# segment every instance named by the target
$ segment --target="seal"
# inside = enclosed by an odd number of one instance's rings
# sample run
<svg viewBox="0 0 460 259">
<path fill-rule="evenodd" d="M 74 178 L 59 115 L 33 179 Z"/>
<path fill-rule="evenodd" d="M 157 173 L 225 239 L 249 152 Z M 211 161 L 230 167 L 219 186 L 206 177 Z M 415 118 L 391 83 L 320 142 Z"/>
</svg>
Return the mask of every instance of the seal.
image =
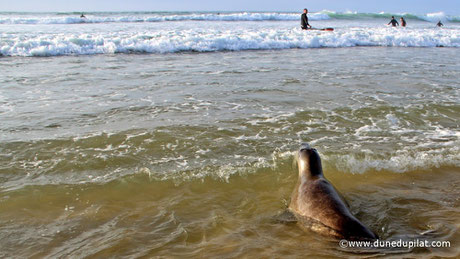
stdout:
<svg viewBox="0 0 460 259">
<path fill-rule="evenodd" d="M 355 240 L 378 239 L 378 236 L 358 220 L 350 211 L 347 203 L 328 180 L 324 177 L 322 168 L 321 159 L 316 149 L 311 148 L 308 144 L 303 144 L 298 153 L 298 158 L 299 176 L 297 184 L 292 194 L 288 210 L 297 218 L 298 223 L 303 230 L 312 230 L 321 234 L 347 240 Z"/>
</svg>

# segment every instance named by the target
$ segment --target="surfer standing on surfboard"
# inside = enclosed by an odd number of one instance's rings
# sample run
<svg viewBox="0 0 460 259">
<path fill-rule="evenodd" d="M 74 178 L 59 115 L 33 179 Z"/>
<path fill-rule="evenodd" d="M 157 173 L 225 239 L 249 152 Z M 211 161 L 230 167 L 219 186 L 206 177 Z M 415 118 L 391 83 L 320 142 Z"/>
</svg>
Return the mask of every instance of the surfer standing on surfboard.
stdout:
<svg viewBox="0 0 460 259">
<path fill-rule="evenodd" d="M 302 15 L 301 16 L 301 26 L 302 30 L 306 30 L 312 27 L 313 26 L 309 25 L 308 20 L 307 13 L 308 15 L 308 9 L 305 8 L 303 11 Z"/>
</svg>

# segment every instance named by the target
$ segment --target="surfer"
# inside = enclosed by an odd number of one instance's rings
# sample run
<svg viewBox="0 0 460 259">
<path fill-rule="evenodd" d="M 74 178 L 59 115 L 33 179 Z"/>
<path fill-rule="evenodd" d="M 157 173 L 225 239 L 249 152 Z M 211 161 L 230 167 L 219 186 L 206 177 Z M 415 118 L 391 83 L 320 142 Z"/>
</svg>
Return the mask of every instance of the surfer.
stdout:
<svg viewBox="0 0 460 259">
<path fill-rule="evenodd" d="M 444 26 L 442 22 L 440 20 L 437 24 L 438 27 L 440 27 Z"/>
<path fill-rule="evenodd" d="M 81 19 L 86 18 L 86 16 L 82 13 L 80 17 Z"/>
<path fill-rule="evenodd" d="M 399 24 L 394 17 L 395 16 L 392 16 L 392 20 L 386 25 L 388 25 L 392 24 L 393 27 L 396 27 L 398 25 L 399 27 Z"/>
<path fill-rule="evenodd" d="M 307 13 L 308 15 L 308 9 L 305 8 L 303 11 L 302 15 L 301 16 L 301 26 L 302 30 L 306 30 L 312 27 L 313 26 L 309 25 L 308 20 Z"/>
<path fill-rule="evenodd" d="M 402 27 L 406 27 L 407 24 L 404 18 L 402 17 L 400 18 L 401 24 Z"/>
</svg>

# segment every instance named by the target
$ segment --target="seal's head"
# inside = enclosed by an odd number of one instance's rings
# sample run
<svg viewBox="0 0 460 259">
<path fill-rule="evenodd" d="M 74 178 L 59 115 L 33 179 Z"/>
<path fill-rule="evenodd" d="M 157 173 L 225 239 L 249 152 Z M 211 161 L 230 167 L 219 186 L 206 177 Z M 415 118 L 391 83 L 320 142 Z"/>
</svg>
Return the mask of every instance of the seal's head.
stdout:
<svg viewBox="0 0 460 259">
<path fill-rule="evenodd" d="M 311 177 L 312 176 L 321 176 L 322 174 L 322 169 L 321 160 L 319 155 L 316 149 L 310 147 L 307 143 L 303 143 L 300 148 L 300 149 L 298 153 L 298 158 L 299 176 L 307 174 L 307 176 Z"/>
</svg>

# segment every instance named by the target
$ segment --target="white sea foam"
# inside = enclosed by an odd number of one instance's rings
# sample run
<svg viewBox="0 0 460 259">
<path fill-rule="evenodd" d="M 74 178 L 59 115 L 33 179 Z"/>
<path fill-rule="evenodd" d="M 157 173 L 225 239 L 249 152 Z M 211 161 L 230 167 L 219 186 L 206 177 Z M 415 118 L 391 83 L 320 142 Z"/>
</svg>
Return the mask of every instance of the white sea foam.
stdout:
<svg viewBox="0 0 460 259">
<path fill-rule="evenodd" d="M 432 47 L 440 46 L 449 47 L 460 47 L 459 30 L 414 29 L 410 30 L 387 28 L 360 28 L 338 29 L 334 32 L 305 32 L 296 28 L 286 30 L 269 28 L 258 30 L 248 30 L 237 28 L 232 30 L 192 30 L 180 31 L 164 30 L 156 32 L 135 32 L 101 33 L 95 35 L 84 33 L 80 34 L 72 33 L 26 35 L 8 34 L 2 34 L 0 44 L 0 54 L 7 56 L 45 56 L 106 54 L 119 53 L 167 53 L 189 51 L 203 52 L 218 51 L 262 50 L 273 49 L 308 48 L 369 46 Z"/>
<path fill-rule="evenodd" d="M 400 122 L 398 118 L 393 114 L 387 114 L 385 117 L 391 126 L 391 128 L 397 128 L 397 126 L 398 126 Z"/>
<path fill-rule="evenodd" d="M 233 138 L 238 141 L 245 140 L 262 140 L 268 138 L 265 136 L 260 136 L 260 133 L 259 133 L 254 136 L 247 136 L 243 135 Z"/>
<path fill-rule="evenodd" d="M 423 20 L 425 20 L 431 22 L 437 22 L 441 20 L 442 21 L 452 20 L 447 17 L 444 12 L 439 12 L 435 13 L 429 13 L 425 15 L 422 15 L 416 16 Z"/>
<path fill-rule="evenodd" d="M 402 173 L 417 170 L 429 170 L 434 168 L 438 168 L 442 166 L 451 166 L 460 167 L 460 153 L 458 147 L 447 147 L 434 150 L 421 151 L 416 152 L 408 150 L 402 150 L 385 158 L 380 158 L 376 157 L 371 154 L 364 154 L 364 157 L 358 157 L 354 155 L 324 156 L 324 160 L 339 171 L 354 173 L 363 173 L 374 170 L 379 171 L 389 171 Z"/>
<path fill-rule="evenodd" d="M 438 149 L 414 152 L 414 150 L 401 150 L 384 158 L 380 157 L 376 154 L 369 150 L 364 149 L 362 150 L 364 157 L 349 154 L 329 155 L 321 153 L 322 160 L 326 171 L 333 168 L 341 172 L 347 173 L 360 174 L 372 171 L 389 171 L 403 173 L 418 170 L 429 170 L 445 166 L 460 166 L 460 150 L 456 147 L 446 147 Z M 286 162 L 292 158 L 295 164 L 297 151 L 274 151 L 270 159 L 265 157 L 259 157 L 235 155 L 235 161 L 233 165 L 220 165 L 215 167 L 195 168 L 183 168 L 179 166 L 174 174 L 159 172 L 153 174 L 148 171 L 149 175 L 158 180 L 165 180 L 176 179 L 182 181 L 197 179 L 201 179 L 207 177 L 215 177 L 228 182 L 232 175 L 254 173 L 263 168 L 270 168 L 274 170 L 282 163 Z"/>
<path fill-rule="evenodd" d="M 189 21 L 292 21 L 299 20 L 299 13 L 295 12 L 249 12 L 199 13 L 176 13 L 172 12 L 168 13 L 137 13 L 122 12 L 120 13 L 88 13 L 85 18 L 80 18 L 79 14 L 58 14 L 50 13 L 46 14 L 40 13 L 33 14 L 10 13 L 0 13 L 0 24 L 69 24 L 102 23 L 127 23 L 160 22 Z M 393 15 L 403 15 L 409 19 L 413 19 L 434 22 L 440 20 L 454 22 L 460 22 L 459 16 L 451 16 L 441 12 L 422 14 L 413 14 L 407 13 L 395 14 L 382 12 L 378 13 L 359 13 L 355 11 L 338 12 L 329 10 L 324 10 L 319 12 L 310 12 L 308 15 L 310 20 L 314 21 L 336 19 L 340 19 L 387 18 Z"/>
<path fill-rule="evenodd" d="M 77 15 L 73 16 L 53 16 L 49 15 L 45 16 L 40 16 L 36 15 L 32 16 L 0 16 L 0 24 L 70 24 L 93 23 L 108 23 L 157 22 L 180 21 L 286 21 L 299 20 L 299 13 L 289 13 L 241 12 L 237 13 L 202 13 L 180 14 L 151 14 L 137 15 L 133 14 L 129 15 L 107 16 L 99 16 L 89 15 L 85 18 L 81 18 Z M 309 13 L 309 19 L 314 20 L 326 20 L 330 19 L 327 13 Z"/>
</svg>

